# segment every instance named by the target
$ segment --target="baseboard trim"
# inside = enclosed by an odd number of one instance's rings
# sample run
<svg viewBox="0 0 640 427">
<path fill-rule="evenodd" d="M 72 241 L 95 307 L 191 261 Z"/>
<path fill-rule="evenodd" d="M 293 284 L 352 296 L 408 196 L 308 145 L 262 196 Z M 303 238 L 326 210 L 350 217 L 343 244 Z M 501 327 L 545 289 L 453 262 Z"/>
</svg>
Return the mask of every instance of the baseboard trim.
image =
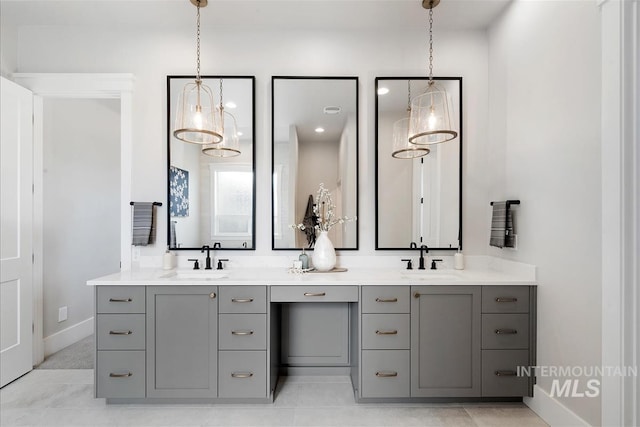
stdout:
<svg viewBox="0 0 640 427">
<path fill-rule="evenodd" d="M 44 339 L 44 353 L 45 357 L 50 355 L 93 334 L 94 330 L 94 317 L 87 319 L 49 336 Z"/>
<path fill-rule="evenodd" d="M 568 426 L 574 426 L 589 427 L 590 425 L 584 420 L 557 400 L 556 398 L 552 397 L 544 390 L 537 385 L 534 385 L 534 397 L 527 397 L 523 398 L 523 402 L 548 424 L 553 427 Z"/>
</svg>

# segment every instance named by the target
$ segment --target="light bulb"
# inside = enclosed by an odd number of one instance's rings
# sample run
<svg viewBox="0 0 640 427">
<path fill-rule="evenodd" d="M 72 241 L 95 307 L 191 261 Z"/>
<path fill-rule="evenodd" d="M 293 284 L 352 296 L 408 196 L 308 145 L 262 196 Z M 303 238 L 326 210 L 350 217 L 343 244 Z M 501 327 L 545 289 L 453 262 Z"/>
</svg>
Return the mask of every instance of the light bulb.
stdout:
<svg viewBox="0 0 640 427">
<path fill-rule="evenodd" d="M 196 111 L 194 114 L 194 124 L 196 129 L 201 130 L 203 129 L 203 119 L 201 111 Z"/>
<path fill-rule="evenodd" d="M 436 116 L 433 108 L 431 108 L 431 109 L 428 120 L 428 126 L 430 130 L 434 130 L 436 128 L 437 122 L 437 118 Z"/>
</svg>

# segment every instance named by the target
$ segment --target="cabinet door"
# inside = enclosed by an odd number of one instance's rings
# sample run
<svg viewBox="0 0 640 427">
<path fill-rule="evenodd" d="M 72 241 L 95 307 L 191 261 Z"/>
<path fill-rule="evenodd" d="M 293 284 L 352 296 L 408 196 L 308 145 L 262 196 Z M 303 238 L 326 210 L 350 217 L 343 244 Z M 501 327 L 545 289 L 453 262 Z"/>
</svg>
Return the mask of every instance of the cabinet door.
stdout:
<svg viewBox="0 0 640 427">
<path fill-rule="evenodd" d="M 412 291 L 411 314 L 411 369 L 412 373 L 411 392 L 412 397 L 439 397 L 480 396 L 481 360 L 481 311 L 481 294 L 479 286 L 413 286 Z"/>
<path fill-rule="evenodd" d="M 200 398 L 217 397 L 217 333 L 218 327 L 217 286 L 164 286 L 147 288 L 147 397 L 183 397 Z"/>
</svg>

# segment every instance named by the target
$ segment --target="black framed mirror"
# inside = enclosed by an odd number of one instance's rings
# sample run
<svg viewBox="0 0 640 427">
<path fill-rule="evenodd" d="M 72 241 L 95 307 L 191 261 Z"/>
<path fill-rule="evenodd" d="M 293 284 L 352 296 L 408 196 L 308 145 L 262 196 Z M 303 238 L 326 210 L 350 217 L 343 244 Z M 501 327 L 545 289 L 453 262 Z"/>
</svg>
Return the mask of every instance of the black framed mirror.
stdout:
<svg viewBox="0 0 640 427">
<path fill-rule="evenodd" d="M 419 247 L 424 244 L 431 249 L 447 250 L 462 247 L 462 152 L 463 142 L 462 77 L 434 77 L 438 84 L 448 92 L 453 110 L 453 129 L 459 134 L 453 140 L 429 146 L 430 153 L 423 152 L 397 156 L 398 147 L 394 147 L 394 124 L 397 134 L 400 120 L 408 117 L 408 100 L 425 92 L 428 82 L 428 77 L 378 77 L 375 81 L 375 109 L 376 113 L 375 128 L 376 149 L 375 153 L 376 175 L 376 250 L 407 250 L 415 243 Z"/>
<path fill-rule="evenodd" d="M 179 97 L 185 84 L 195 82 L 195 76 L 167 76 L 167 142 L 168 158 L 167 173 L 168 181 L 167 192 L 168 212 L 167 243 L 170 248 L 176 250 L 188 250 L 199 249 L 204 245 L 228 250 L 255 250 L 255 242 L 255 76 L 226 76 L 211 75 L 202 77 L 202 82 L 211 88 L 215 105 L 219 105 L 221 98 L 224 106 L 224 132 L 226 141 L 235 140 L 231 150 L 220 150 L 221 146 L 203 149 L 203 145 L 184 142 L 173 136 Z"/>
<path fill-rule="evenodd" d="M 336 217 L 356 217 L 358 213 L 358 77 L 329 77 L 273 76 L 272 84 L 272 250 L 288 250 L 312 247 L 311 236 L 293 225 L 304 223 L 310 216 L 320 184 L 331 192 Z M 336 224 L 329 232 L 329 237 L 337 250 L 358 250 L 358 220 Z"/>
</svg>

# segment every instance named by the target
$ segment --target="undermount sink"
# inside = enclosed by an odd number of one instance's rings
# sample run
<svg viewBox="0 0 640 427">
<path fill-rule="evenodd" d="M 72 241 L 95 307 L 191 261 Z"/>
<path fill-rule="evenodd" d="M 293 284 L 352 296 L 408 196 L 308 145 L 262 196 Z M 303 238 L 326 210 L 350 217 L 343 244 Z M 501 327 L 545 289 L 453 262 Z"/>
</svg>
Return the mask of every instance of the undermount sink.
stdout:
<svg viewBox="0 0 640 427">
<path fill-rule="evenodd" d="M 173 271 L 162 276 L 162 278 L 188 279 L 190 280 L 194 279 L 201 280 L 213 280 L 220 279 L 228 277 L 228 273 L 212 270 L 206 270 L 181 270 Z"/>
<path fill-rule="evenodd" d="M 444 272 L 436 270 L 406 270 L 401 273 L 402 277 L 410 279 L 427 281 L 450 280 L 458 280 L 459 278 L 456 274 L 452 273 Z"/>
</svg>

